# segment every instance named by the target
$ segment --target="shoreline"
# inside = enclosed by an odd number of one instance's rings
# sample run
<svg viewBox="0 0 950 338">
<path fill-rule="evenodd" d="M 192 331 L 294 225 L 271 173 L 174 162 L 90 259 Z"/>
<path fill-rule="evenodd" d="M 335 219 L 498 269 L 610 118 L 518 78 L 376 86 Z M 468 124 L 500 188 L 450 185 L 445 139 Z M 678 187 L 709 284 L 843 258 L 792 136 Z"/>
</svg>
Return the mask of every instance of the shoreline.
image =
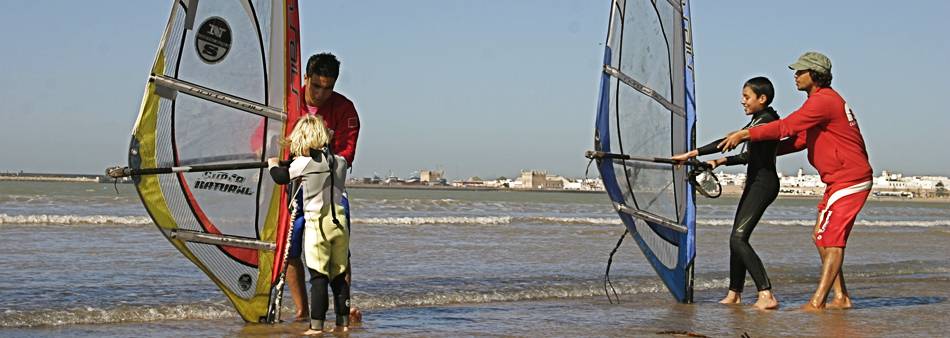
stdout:
<svg viewBox="0 0 950 338">
<path fill-rule="evenodd" d="M 346 188 L 365 189 L 387 189 L 420 190 L 463 191 L 488 191 L 511 192 L 526 192 L 559 193 L 602 194 L 606 194 L 606 192 L 601 190 L 578 190 L 556 189 L 526 189 L 504 188 L 480 187 L 465 187 L 443 186 L 388 184 L 374 184 L 348 183 Z M 869 196 L 868 201 L 901 202 L 950 203 L 950 198 L 941 198 L 921 197 L 909 198 Z M 823 195 L 805 195 L 783 194 L 779 193 L 777 199 L 800 200 L 820 200 Z M 735 198 L 740 198 L 743 188 L 732 186 L 728 188 L 723 187 L 722 197 Z"/>
<path fill-rule="evenodd" d="M 391 189 L 414 190 L 461 191 L 479 191 L 554 193 L 593 194 L 607 194 L 602 190 L 536 189 L 529 189 L 494 187 L 466 187 L 395 184 L 375 184 L 353 183 L 348 182 L 346 187 L 358 189 Z M 35 174 L 21 175 L 0 174 L 0 182 L 6 181 L 13 182 L 43 182 L 48 183 L 52 182 L 73 183 L 114 183 L 111 180 L 107 181 L 100 175 Z M 950 198 L 926 197 L 920 197 L 908 198 L 872 195 L 868 197 L 868 201 L 901 202 L 944 203 L 950 204 Z M 820 190 L 813 195 L 779 194 L 777 199 L 802 200 L 819 200 L 822 196 Z M 730 185 L 723 187 L 722 197 L 737 198 L 742 194 L 742 187 Z M 132 183 L 130 181 L 118 183 Z"/>
<path fill-rule="evenodd" d="M 100 181 L 96 176 L 88 175 L 77 175 L 72 177 L 68 177 L 59 175 L 51 176 L 27 176 L 5 175 L 0 175 L 0 181 L 21 181 L 44 182 L 71 182 L 94 183 L 99 183 Z"/>
</svg>

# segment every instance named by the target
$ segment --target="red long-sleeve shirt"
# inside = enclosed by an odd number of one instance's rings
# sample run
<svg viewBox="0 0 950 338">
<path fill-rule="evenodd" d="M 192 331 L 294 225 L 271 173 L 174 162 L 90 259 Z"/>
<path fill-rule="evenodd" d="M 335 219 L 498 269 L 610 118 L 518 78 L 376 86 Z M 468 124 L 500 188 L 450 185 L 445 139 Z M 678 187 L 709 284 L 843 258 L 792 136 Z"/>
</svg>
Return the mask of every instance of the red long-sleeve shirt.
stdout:
<svg viewBox="0 0 950 338">
<path fill-rule="evenodd" d="M 348 167 L 352 167 L 355 156 L 356 145 L 360 127 L 359 118 L 353 103 L 343 95 L 333 92 L 322 108 L 307 105 L 304 96 L 301 94 L 301 106 L 305 108 L 303 114 L 319 115 L 324 119 L 326 127 L 334 131 L 331 146 L 334 153 L 346 159 Z M 258 153 L 263 145 L 264 126 L 265 126 L 263 118 L 250 138 L 250 149 Z M 289 118 L 287 122 L 289 126 L 295 126 L 299 118 Z"/>
<path fill-rule="evenodd" d="M 327 128 L 333 131 L 333 136 L 331 142 L 331 147 L 334 153 L 343 157 L 347 162 L 348 166 L 352 167 L 355 156 L 356 147 L 360 126 L 359 118 L 354 105 L 350 100 L 341 94 L 334 91 L 321 108 L 307 105 L 305 99 L 305 95 L 301 95 L 301 103 L 304 108 L 304 113 L 321 116 L 324 120 Z M 291 125 L 296 123 L 296 121 L 288 121 Z M 306 92 L 306 86 L 302 91 Z"/>
<path fill-rule="evenodd" d="M 779 144 L 778 155 L 800 151 L 807 148 L 809 161 L 818 171 L 822 181 L 829 186 L 835 183 L 857 182 L 871 180 L 873 173 L 869 162 L 865 144 L 853 112 L 842 97 L 832 88 L 822 88 L 812 93 L 800 108 L 783 119 L 749 129 L 751 141 L 778 140 L 788 137 Z"/>
</svg>

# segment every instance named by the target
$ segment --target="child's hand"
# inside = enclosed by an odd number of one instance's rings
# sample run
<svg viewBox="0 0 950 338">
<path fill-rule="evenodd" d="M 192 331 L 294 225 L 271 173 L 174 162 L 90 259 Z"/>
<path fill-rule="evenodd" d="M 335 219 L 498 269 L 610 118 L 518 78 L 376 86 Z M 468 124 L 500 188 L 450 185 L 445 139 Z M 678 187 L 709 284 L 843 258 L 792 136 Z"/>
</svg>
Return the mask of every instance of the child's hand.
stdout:
<svg viewBox="0 0 950 338">
<path fill-rule="evenodd" d="M 267 159 L 268 166 L 271 167 L 278 166 L 278 160 L 276 157 L 272 157 Z"/>
<path fill-rule="evenodd" d="M 716 160 L 709 160 L 705 162 L 711 166 L 710 170 L 714 169 L 720 165 L 720 163 L 718 159 Z"/>
<path fill-rule="evenodd" d="M 699 153 L 694 150 L 689 152 L 675 155 L 670 158 L 672 160 L 678 165 L 682 165 L 683 164 L 689 159 L 694 157 L 698 155 L 698 154 Z"/>
<path fill-rule="evenodd" d="M 672 156 L 671 159 L 672 160 L 676 162 L 678 163 L 676 164 L 681 164 L 688 160 L 689 158 L 688 153 L 682 153 L 684 154 L 680 154 Z"/>
</svg>

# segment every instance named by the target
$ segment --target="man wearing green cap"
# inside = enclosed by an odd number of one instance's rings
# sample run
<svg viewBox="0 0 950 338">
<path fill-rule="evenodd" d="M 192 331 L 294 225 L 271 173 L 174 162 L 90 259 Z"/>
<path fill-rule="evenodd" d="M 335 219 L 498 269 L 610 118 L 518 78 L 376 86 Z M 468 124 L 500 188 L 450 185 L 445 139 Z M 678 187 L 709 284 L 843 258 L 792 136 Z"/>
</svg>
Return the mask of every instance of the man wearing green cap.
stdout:
<svg viewBox="0 0 950 338">
<path fill-rule="evenodd" d="M 872 173 L 864 141 L 852 110 L 845 100 L 830 86 L 832 80 L 830 59 L 821 53 L 807 52 L 788 68 L 795 70 L 795 80 L 798 90 L 806 92 L 808 96 L 802 107 L 785 118 L 763 125 L 731 133 L 719 145 L 720 150 L 727 151 L 746 141 L 782 140 L 778 149 L 778 156 L 808 149 L 808 160 L 817 170 L 826 187 L 823 200 L 818 204 L 818 216 L 812 236 L 822 260 L 822 273 L 817 289 L 810 301 L 801 307 L 806 310 L 818 310 L 826 307 L 826 299 L 833 286 L 835 293 L 833 300 L 827 304 L 828 308 L 848 309 L 852 306 L 845 284 L 842 267 L 846 242 L 856 217 L 865 203 L 871 189 Z"/>
</svg>

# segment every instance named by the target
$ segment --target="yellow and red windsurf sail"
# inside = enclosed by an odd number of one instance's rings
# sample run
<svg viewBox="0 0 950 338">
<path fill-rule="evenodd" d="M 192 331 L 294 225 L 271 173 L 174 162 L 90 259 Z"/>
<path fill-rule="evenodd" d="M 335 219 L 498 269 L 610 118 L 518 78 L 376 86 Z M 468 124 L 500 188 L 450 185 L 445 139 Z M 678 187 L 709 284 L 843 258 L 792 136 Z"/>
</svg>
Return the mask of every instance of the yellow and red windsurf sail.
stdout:
<svg viewBox="0 0 950 338">
<path fill-rule="evenodd" d="M 279 141 L 292 128 L 284 121 L 295 120 L 300 111 L 299 19 L 296 0 L 218 1 L 179 0 L 174 2 L 146 87 L 140 113 L 135 125 L 129 152 L 129 167 L 135 169 L 249 162 L 288 156 Z M 171 243 L 213 280 L 229 298 L 244 320 L 251 322 L 272 322 L 278 319 L 280 298 L 279 286 L 286 256 L 288 232 L 287 195 L 282 186 L 275 185 L 264 168 L 136 176 L 135 184 L 144 205 L 157 226 Z"/>
</svg>

